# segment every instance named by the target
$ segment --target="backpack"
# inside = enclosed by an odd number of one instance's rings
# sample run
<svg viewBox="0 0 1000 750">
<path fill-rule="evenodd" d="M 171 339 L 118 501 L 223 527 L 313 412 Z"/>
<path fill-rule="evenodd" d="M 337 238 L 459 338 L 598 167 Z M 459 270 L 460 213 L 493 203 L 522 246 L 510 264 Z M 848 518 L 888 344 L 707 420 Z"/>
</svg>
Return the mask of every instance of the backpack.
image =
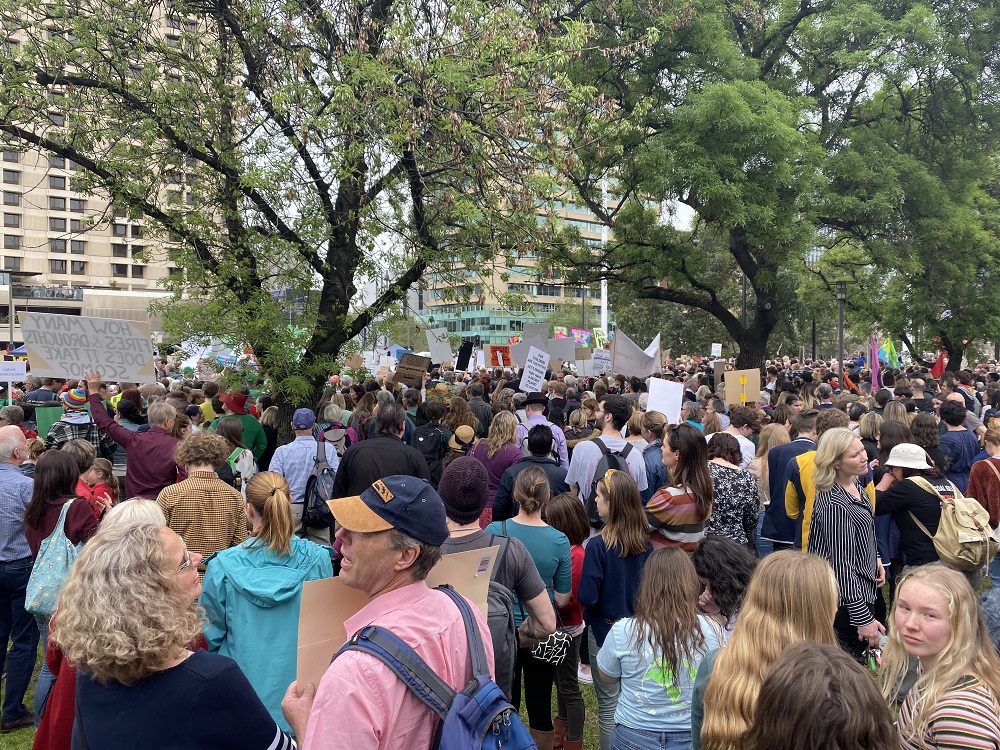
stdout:
<svg viewBox="0 0 1000 750">
<path fill-rule="evenodd" d="M 429 668 L 423 660 L 404 642 L 387 629 L 372 625 L 361 628 L 337 653 L 332 659 L 349 650 L 357 650 L 375 657 L 391 669 L 411 692 L 441 719 L 432 746 L 433 750 L 467 750 L 482 749 L 529 750 L 537 747 L 516 711 L 490 676 L 484 648 L 478 625 L 468 603 L 448 585 L 436 587 L 453 600 L 461 612 L 468 638 L 473 678 L 463 690 L 457 693 Z"/>
<path fill-rule="evenodd" d="M 414 430 L 410 439 L 410 445 L 418 450 L 424 458 L 428 466 L 430 474 L 430 482 L 434 488 L 438 487 L 442 472 L 442 461 L 445 454 L 445 443 L 441 428 L 432 424 L 424 424 Z"/>
<path fill-rule="evenodd" d="M 314 466 L 305 486 L 302 522 L 302 531 L 308 528 L 334 528 L 334 519 L 327 503 L 333 498 L 333 493 L 335 474 L 327 459 L 324 441 L 317 440 L 317 452 L 314 462 Z"/>
<path fill-rule="evenodd" d="M 526 434 L 520 441 L 520 446 L 523 456 L 527 457 L 531 457 L 532 455 L 528 447 L 528 439 L 527 432 L 538 425 L 543 425 L 549 427 L 550 431 L 554 429 L 562 431 L 561 429 L 554 426 L 549 420 L 535 424 L 524 423 Z M 554 433 L 553 432 L 551 446 L 548 454 L 543 457 L 553 459 L 557 465 L 562 465 Z"/>
<path fill-rule="evenodd" d="M 320 436 L 324 442 L 330 442 L 334 447 L 339 458 L 343 457 L 348 447 L 358 442 L 356 431 L 350 427 L 345 427 L 341 422 L 332 422 L 328 428 L 320 433 Z"/>
<path fill-rule="evenodd" d="M 940 560 L 948 566 L 961 571 L 977 570 L 988 564 L 994 557 L 1000 544 L 996 532 L 989 526 L 989 513 L 976 499 L 963 496 L 956 486 L 954 498 L 946 498 L 924 477 L 916 476 L 909 479 L 921 488 L 936 495 L 941 503 L 941 514 L 937 532 L 933 536 L 922 523 L 909 511 L 910 516 L 914 522 L 932 541 Z"/>
<path fill-rule="evenodd" d="M 500 546 L 489 585 L 487 600 L 487 620 L 494 649 L 495 673 L 495 681 L 509 700 L 512 693 L 514 672 L 518 646 L 518 641 L 513 610 L 514 596 L 510 589 L 495 580 L 495 576 L 503 563 L 510 541 L 508 537 L 491 535 L 489 546 Z"/>
<path fill-rule="evenodd" d="M 603 479 L 608 470 L 614 469 L 628 473 L 629 469 L 626 459 L 633 447 L 631 443 L 627 443 L 620 451 L 611 452 L 600 438 L 595 438 L 592 442 L 600 448 L 602 454 L 594 473 L 590 492 L 586 499 L 585 506 L 591 526 L 596 529 L 602 529 L 605 523 L 597 511 L 597 483 Z"/>
</svg>

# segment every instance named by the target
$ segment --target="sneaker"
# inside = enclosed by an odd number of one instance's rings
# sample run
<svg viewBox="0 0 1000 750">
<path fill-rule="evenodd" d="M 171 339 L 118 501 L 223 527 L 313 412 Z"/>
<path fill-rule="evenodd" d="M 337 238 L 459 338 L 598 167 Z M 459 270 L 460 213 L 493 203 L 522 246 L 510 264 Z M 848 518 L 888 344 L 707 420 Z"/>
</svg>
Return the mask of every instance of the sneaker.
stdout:
<svg viewBox="0 0 1000 750">
<path fill-rule="evenodd" d="M 585 684 L 593 684 L 593 679 L 590 666 L 582 663 L 578 669 L 578 682 Z"/>
</svg>

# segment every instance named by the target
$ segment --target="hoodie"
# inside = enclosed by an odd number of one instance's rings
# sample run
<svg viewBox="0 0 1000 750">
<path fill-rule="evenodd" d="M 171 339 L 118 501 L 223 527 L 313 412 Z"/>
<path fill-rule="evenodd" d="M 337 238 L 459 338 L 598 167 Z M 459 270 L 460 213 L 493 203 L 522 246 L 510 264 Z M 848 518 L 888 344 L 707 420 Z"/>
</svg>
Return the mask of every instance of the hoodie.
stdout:
<svg viewBox="0 0 1000 750">
<path fill-rule="evenodd" d="M 302 585 L 306 581 L 332 577 L 331 549 L 294 536 L 291 541 L 291 556 L 278 556 L 263 547 L 251 548 L 256 538 L 252 537 L 242 545 L 218 552 L 207 559 L 200 604 L 205 609 L 207 620 L 204 631 L 209 650 L 229 657 L 236 661 L 277 724 L 286 732 L 292 731 L 281 713 L 280 705 L 288 686 L 296 677 L 298 624 Z"/>
</svg>

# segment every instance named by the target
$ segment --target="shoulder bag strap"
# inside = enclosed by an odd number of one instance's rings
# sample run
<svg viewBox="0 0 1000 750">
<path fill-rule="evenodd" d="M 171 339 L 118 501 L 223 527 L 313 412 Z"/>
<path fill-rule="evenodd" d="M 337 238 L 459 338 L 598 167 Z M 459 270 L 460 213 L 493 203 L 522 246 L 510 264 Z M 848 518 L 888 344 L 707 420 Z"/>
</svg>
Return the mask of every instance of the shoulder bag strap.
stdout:
<svg viewBox="0 0 1000 750">
<path fill-rule="evenodd" d="M 468 642 L 473 675 L 490 677 L 490 672 L 486 656 L 485 649 L 479 628 L 468 602 L 449 585 L 445 584 L 435 588 L 449 596 L 458 607 L 462 616 L 465 625 Z"/>
<path fill-rule="evenodd" d="M 509 538 L 505 536 L 498 537 L 491 534 L 490 546 L 494 546 L 496 544 L 499 548 L 493 570 L 493 574 L 490 579 L 495 581 L 495 577 L 501 566 L 505 558 L 509 544 Z M 499 543 L 496 542 L 497 538 L 501 540 Z"/>
<path fill-rule="evenodd" d="M 939 492 L 926 478 L 919 476 L 908 477 L 910 481 L 914 482 L 917 486 L 926 491 L 933 494 L 942 502 L 944 501 Z M 912 512 L 908 510 L 908 514 L 914 522 L 926 536 L 932 540 L 934 537 L 928 530 L 916 517 Z"/>
<path fill-rule="evenodd" d="M 996 476 L 999 481 L 1000 479 L 1000 471 L 998 471 L 995 465 L 987 458 L 984 462 L 990 467 Z"/>
</svg>

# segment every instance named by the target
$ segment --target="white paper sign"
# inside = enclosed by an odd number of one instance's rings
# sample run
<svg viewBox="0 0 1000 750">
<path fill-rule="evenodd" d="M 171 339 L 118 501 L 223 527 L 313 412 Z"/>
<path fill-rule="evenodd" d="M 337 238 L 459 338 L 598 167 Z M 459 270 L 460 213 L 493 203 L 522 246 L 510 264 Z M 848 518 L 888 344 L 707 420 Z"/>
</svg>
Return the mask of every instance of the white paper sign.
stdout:
<svg viewBox="0 0 1000 750">
<path fill-rule="evenodd" d="M 528 393 L 541 391 L 545 379 L 545 375 L 550 356 L 548 352 L 534 347 L 530 347 L 520 381 L 520 390 Z"/>
<path fill-rule="evenodd" d="M 522 339 L 529 340 L 533 338 L 538 337 L 544 340 L 548 338 L 551 328 L 550 324 L 546 323 L 525 323 L 522 332 Z"/>
<path fill-rule="evenodd" d="M 446 328 L 439 328 L 426 331 L 430 355 L 432 362 L 438 364 L 451 361 L 453 360 L 452 348 L 448 338 L 448 332 Z"/>
<path fill-rule="evenodd" d="M 485 352 L 482 350 L 478 350 L 476 353 L 476 363 L 477 367 L 481 368 L 485 368 Z"/>
<path fill-rule="evenodd" d="M 619 330 L 614 338 L 613 372 L 627 376 L 646 377 L 658 371 L 659 364 L 656 357 L 649 355 L 623 333 Z"/>
<path fill-rule="evenodd" d="M 680 415 L 684 392 L 684 384 L 657 378 L 651 378 L 648 383 L 649 395 L 647 406 L 647 411 L 657 411 L 663 413 L 670 424 L 678 424 L 680 420 Z"/>
<path fill-rule="evenodd" d="M 33 376 L 62 378 L 71 377 L 81 378 L 87 370 L 98 370 L 105 380 L 144 383 L 156 382 L 148 323 L 95 317 L 28 312 L 20 316 L 22 332 Z"/>
<path fill-rule="evenodd" d="M 27 363 L 24 361 L 2 361 L 0 364 L 0 381 L 20 381 L 25 379 L 27 374 Z"/>
<path fill-rule="evenodd" d="M 601 374 L 611 370 L 612 360 L 611 351 L 604 349 L 593 349 L 591 352 L 591 361 L 594 374 Z"/>
<path fill-rule="evenodd" d="M 711 357 L 720 357 L 722 354 L 722 343 L 711 343 Z"/>
</svg>

